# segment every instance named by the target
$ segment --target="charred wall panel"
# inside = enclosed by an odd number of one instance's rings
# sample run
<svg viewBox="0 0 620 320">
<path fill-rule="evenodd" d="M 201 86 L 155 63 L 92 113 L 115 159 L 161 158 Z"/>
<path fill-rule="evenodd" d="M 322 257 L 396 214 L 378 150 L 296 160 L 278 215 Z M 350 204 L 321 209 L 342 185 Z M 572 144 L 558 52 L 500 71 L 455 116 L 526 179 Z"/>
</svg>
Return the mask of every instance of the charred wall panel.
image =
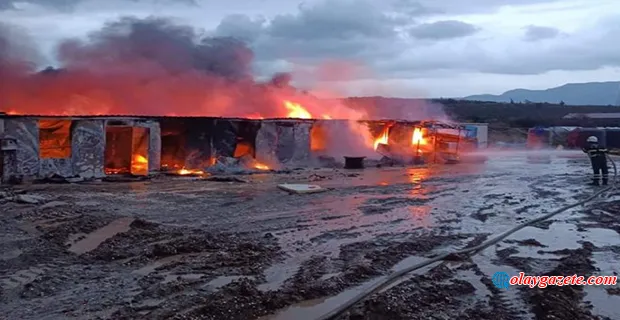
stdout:
<svg viewBox="0 0 620 320">
<path fill-rule="evenodd" d="M 161 131 L 161 164 L 162 168 L 175 169 L 185 168 L 190 169 L 203 169 L 209 165 L 212 154 L 211 140 L 214 130 L 214 119 L 204 118 L 165 118 L 160 121 Z"/>
<path fill-rule="evenodd" d="M 5 119 L 5 132 L 16 140 L 17 148 L 15 155 L 15 165 L 13 166 L 5 166 L 5 170 L 9 170 L 13 167 L 16 172 L 7 172 L 7 176 L 21 175 L 26 176 L 37 176 L 40 168 L 39 153 L 39 131 L 36 119 L 28 118 L 16 118 L 12 119 Z"/>
<path fill-rule="evenodd" d="M 74 122 L 72 134 L 72 155 L 73 173 L 84 178 L 99 178 L 105 176 L 104 169 L 105 137 L 105 120 L 78 120 Z"/>
<path fill-rule="evenodd" d="M 278 162 L 277 156 L 278 132 L 278 125 L 274 122 L 270 122 L 264 121 L 260 123 L 260 127 L 257 132 L 256 139 L 256 157 L 257 161 L 267 164 L 274 164 Z"/>
<path fill-rule="evenodd" d="M 118 172 L 129 173 L 131 167 L 132 153 L 132 127 L 128 126 L 106 126 L 106 133 L 105 158 L 105 167 L 108 172 L 105 173 L 113 173 Z"/>
<path fill-rule="evenodd" d="M 406 124 L 400 123 L 396 123 L 390 128 L 389 133 L 388 141 L 389 145 L 404 147 L 410 147 L 414 130 L 413 126 Z"/>
<path fill-rule="evenodd" d="M 212 134 L 212 141 L 213 150 L 214 156 L 233 157 L 237 142 L 238 122 L 233 120 L 217 119 L 216 118 L 214 128 Z"/>
<path fill-rule="evenodd" d="M 215 128 L 215 119 L 191 119 L 184 122 L 185 129 L 184 152 L 185 156 L 184 161 L 186 168 L 193 169 L 204 169 L 210 165 L 213 154 L 212 140 Z"/>
</svg>

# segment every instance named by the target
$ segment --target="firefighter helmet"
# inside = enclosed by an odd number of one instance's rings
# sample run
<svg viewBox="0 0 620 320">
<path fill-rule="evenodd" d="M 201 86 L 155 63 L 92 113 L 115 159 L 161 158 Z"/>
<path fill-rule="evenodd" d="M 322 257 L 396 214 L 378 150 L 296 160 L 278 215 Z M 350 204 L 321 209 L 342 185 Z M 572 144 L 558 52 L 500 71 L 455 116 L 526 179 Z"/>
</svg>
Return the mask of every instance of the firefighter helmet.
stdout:
<svg viewBox="0 0 620 320">
<path fill-rule="evenodd" d="M 598 143 L 598 138 L 595 136 L 591 136 L 587 138 L 587 142 L 590 143 Z"/>
</svg>

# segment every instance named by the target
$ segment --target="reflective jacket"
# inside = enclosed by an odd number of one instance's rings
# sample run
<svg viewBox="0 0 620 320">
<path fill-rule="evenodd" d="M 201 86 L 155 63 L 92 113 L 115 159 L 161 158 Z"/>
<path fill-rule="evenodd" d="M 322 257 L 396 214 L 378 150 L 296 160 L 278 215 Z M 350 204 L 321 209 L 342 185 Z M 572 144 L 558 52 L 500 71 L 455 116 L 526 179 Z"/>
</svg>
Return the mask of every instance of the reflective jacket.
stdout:
<svg viewBox="0 0 620 320">
<path fill-rule="evenodd" d="M 609 151 L 605 148 L 601 147 L 597 145 L 591 145 L 582 149 L 584 153 L 587 153 L 589 157 L 593 160 L 603 158 L 601 159 L 606 159 L 606 153 Z"/>
</svg>

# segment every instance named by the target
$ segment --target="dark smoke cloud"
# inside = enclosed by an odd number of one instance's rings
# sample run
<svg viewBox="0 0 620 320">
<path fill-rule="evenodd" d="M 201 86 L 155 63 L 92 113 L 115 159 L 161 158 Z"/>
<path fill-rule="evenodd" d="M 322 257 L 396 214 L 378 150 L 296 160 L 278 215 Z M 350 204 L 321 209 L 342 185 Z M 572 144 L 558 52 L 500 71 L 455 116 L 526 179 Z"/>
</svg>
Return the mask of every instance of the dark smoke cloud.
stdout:
<svg viewBox="0 0 620 320">
<path fill-rule="evenodd" d="M 251 64 L 253 57 L 253 52 L 242 42 L 230 37 L 206 38 L 200 39 L 192 27 L 176 25 L 165 19 L 159 18 L 151 18 L 141 19 L 126 17 L 119 21 L 107 24 L 103 29 L 90 35 L 90 42 L 68 41 L 61 45 L 59 52 L 59 60 L 67 67 L 101 71 L 118 68 L 114 68 L 120 64 L 128 68 L 128 64 L 148 62 L 157 66 L 166 72 L 174 75 L 192 71 L 198 71 L 208 75 L 219 76 L 232 80 L 251 79 Z"/>
<path fill-rule="evenodd" d="M 253 51 L 243 42 L 232 37 L 203 37 L 190 27 L 176 24 L 166 19 L 153 17 L 142 19 L 126 17 L 105 25 L 101 30 L 91 33 L 85 41 L 77 39 L 64 40 L 58 47 L 58 58 L 62 68 L 35 72 L 32 68 L 36 56 L 22 40 L 28 37 L 11 36 L 10 28 L 0 28 L 0 111 L 23 114 L 68 115 L 168 115 L 277 118 L 286 117 L 295 110 L 301 116 L 297 106 L 301 106 L 316 118 L 361 119 L 371 112 L 374 118 L 393 118 L 396 114 L 387 106 L 376 108 L 384 116 L 376 116 L 371 108 L 350 108 L 338 100 L 320 100 L 307 92 L 298 90 L 292 86 L 292 75 L 278 72 L 267 83 L 257 83 L 252 76 Z M 344 69 L 331 64 L 329 69 L 342 74 Z M 295 102 L 295 106 L 284 104 L 285 100 Z"/>
<path fill-rule="evenodd" d="M 35 74 L 22 66 L 28 65 L 19 59 L 24 54 L 14 54 L 17 42 L 7 36 L 6 28 L 0 33 L 2 81 L 20 85 L 12 85 L 3 89 L 4 98 L 0 110 L 25 114 L 107 114 L 239 116 L 250 114 L 259 114 L 264 117 L 282 116 L 276 96 L 271 87 L 257 85 L 251 75 L 252 52 L 243 42 L 227 37 L 201 37 L 190 27 L 176 25 L 163 18 L 123 18 L 106 25 L 100 30 L 89 35 L 88 41 L 68 40 L 59 45 L 58 54 L 62 67 L 60 72 L 47 71 Z"/>
</svg>

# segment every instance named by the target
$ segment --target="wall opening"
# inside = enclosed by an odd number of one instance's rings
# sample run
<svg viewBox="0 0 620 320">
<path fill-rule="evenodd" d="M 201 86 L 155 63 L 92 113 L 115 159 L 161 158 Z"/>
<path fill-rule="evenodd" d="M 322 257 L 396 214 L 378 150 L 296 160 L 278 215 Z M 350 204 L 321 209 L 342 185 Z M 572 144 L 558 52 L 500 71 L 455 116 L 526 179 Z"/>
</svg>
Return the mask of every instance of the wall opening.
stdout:
<svg viewBox="0 0 620 320">
<path fill-rule="evenodd" d="M 237 158 L 241 158 L 246 157 L 254 159 L 256 155 L 256 137 L 260 124 L 255 122 L 247 121 L 239 121 L 237 123 L 236 142 L 232 157 Z"/>
<path fill-rule="evenodd" d="M 255 153 L 254 144 L 250 141 L 248 141 L 242 138 L 243 137 L 238 137 L 235 149 L 233 156 L 235 158 L 241 158 L 247 156 L 249 156 L 253 158 L 255 157 Z"/>
<path fill-rule="evenodd" d="M 72 120 L 44 119 L 38 121 L 39 133 L 39 157 L 42 159 L 64 159 L 71 158 L 71 134 Z"/>
<path fill-rule="evenodd" d="M 161 141 L 162 148 L 161 159 L 161 168 L 167 170 L 178 170 L 186 167 L 185 162 L 187 158 L 185 135 L 181 132 L 176 131 L 174 132 L 162 132 Z"/>
<path fill-rule="evenodd" d="M 318 154 L 324 154 L 327 150 L 327 145 L 328 135 L 327 128 L 320 122 L 315 122 L 312 126 L 310 132 L 310 148 L 313 153 Z"/>
<path fill-rule="evenodd" d="M 148 162 L 149 136 L 149 128 L 122 126 L 107 126 L 106 131 L 105 164 L 105 173 L 109 175 L 118 174 L 145 175 L 149 173 Z"/>
</svg>

